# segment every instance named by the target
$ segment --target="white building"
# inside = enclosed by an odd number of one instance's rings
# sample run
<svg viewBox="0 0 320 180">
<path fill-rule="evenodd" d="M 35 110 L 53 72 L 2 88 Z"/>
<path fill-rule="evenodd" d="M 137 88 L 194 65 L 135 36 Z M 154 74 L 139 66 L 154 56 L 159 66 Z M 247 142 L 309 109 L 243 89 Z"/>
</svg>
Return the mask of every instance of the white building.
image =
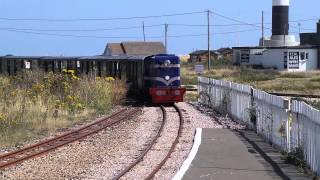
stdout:
<svg viewBox="0 0 320 180">
<path fill-rule="evenodd" d="M 272 36 L 269 38 L 260 38 L 260 47 L 233 47 L 233 57 L 234 63 L 241 65 L 247 65 L 255 67 L 267 68 L 271 68 L 280 70 L 297 71 L 304 71 L 315 70 L 320 68 L 320 44 L 314 43 L 310 39 L 310 35 L 314 40 L 320 37 L 320 32 L 316 33 L 317 35 L 312 34 L 308 34 L 302 35 L 302 44 L 296 41 L 294 36 L 289 34 L 289 0 L 272 0 L 272 4 L 273 8 L 272 12 Z M 320 28 L 320 22 L 319 24 L 319 30 Z"/>
<path fill-rule="evenodd" d="M 241 65 L 247 65 L 255 67 L 270 68 L 281 70 L 296 71 L 305 71 L 314 70 L 318 69 L 318 66 L 320 61 L 319 57 L 320 47 L 318 46 L 290 46 L 288 47 L 237 47 L 233 48 L 233 55 L 235 63 Z"/>
</svg>

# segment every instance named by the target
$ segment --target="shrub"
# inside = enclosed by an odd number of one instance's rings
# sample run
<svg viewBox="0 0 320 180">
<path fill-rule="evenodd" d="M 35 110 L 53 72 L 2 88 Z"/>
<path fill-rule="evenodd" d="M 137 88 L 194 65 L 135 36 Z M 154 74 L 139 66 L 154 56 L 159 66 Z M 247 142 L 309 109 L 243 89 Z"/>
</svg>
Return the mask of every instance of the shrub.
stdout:
<svg viewBox="0 0 320 180">
<path fill-rule="evenodd" d="M 84 121 L 109 112 L 112 106 L 120 102 L 126 94 L 126 90 L 124 82 L 115 79 L 111 77 L 106 78 L 94 79 L 85 77 L 81 78 L 75 75 L 73 70 L 65 70 L 60 74 L 38 72 L 24 72 L 16 76 L 8 77 L 0 76 L 0 146 L 9 146 L 17 144 L 36 136 L 52 132 L 59 128 L 64 128 L 80 121 Z"/>
</svg>

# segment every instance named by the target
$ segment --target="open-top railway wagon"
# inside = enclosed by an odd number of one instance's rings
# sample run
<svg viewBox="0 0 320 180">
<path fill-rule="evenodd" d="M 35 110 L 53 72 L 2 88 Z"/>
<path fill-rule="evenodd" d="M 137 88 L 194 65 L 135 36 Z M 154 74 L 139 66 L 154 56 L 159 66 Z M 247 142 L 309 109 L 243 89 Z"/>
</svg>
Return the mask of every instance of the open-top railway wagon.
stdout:
<svg viewBox="0 0 320 180">
<path fill-rule="evenodd" d="M 185 91 L 186 90 L 180 87 L 180 62 L 177 56 L 163 54 L 165 55 L 141 56 L 93 56 L 71 57 L 35 56 L 4 56 L 0 57 L 0 74 L 15 75 L 22 71 L 26 70 L 30 71 L 35 70 L 41 70 L 45 72 L 49 72 L 58 73 L 64 70 L 74 70 L 76 74 L 80 76 L 103 77 L 112 77 L 125 80 L 130 86 L 130 91 L 136 94 L 147 95 L 151 98 L 154 103 L 165 103 L 182 102 Z"/>
</svg>

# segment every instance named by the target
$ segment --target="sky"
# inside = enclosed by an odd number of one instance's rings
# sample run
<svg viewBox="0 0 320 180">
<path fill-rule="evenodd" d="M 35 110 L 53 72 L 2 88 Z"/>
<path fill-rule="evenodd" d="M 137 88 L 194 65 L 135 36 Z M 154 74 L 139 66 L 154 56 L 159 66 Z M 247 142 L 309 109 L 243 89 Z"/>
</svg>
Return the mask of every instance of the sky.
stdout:
<svg viewBox="0 0 320 180">
<path fill-rule="evenodd" d="M 38 56 L 89 56 L 102 54 L 107 43 L 111 42 L 132 41 L 143 41 L 142 21 L 145 23 L 146 41 L 164 41 L 164 24 L 168 24 L 168 52 L 176 54 L 187 54 L 194 50 L 207 49 L 207 27 L 202 25 L 207 25 L 207 15 L 204 11 L 209 10 L 213 12 L 210 16 L 210 20 L 212 37 L 210 42 L 213 49 L 224 47 L 245 46 L 257 46 L 261 35 L 259 28 L 261 20 L 261 11 L 265 11 L 265 36 L 271 36 L 272 0 L 173 0 L 163 0 L 159 1 L 145 0 L 119 0 L 115 1 L 101 0 L 56 0 L 52 1 L 38 0 L 0 0 L 0 56 L 10 54 L 15 55 Z M 290 31 L 298 37 L 298 23 L 301 22 L 301 32 L 311 32 L 316 31 L 316 19 L 320 17 L 318 9 L 320 4 L 319 0 L 290 0 L 290 21 L 295 21 L 290 24 Z M 198 11 L 198 13 L 166 17 L 130 19 L 112 19 L 117 18 L 149 16 L 154 16 L 168 14 L 179 14 Z M 87 19 L 78 21 L 35 21 L 34 19 L 64 20 L 81 19 Z M 28 21 L 20 19 L 33 19 Z M 230 18 L 223 18 L 220 15 Z"/>
</svg>

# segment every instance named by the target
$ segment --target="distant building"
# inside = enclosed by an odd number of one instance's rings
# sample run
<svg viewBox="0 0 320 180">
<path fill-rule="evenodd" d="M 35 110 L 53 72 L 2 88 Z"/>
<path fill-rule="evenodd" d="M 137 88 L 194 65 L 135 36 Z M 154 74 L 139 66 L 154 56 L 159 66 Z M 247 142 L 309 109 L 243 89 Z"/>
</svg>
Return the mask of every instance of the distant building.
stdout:
<svg viewBox="0 0 320 180">
<path fill-rule="evenodd" d="M 233 54 L 234 64 L 253 66 L 253 67 L 270 68 L 281 70 L 296 71 L 301 71 L 316 70 L 318 67 L 318 54 L 319 46 L 295 46 L 273 47 L 264 47 L 258 46 L 260 47 L 234 47 L 233 50 L 234 56 Z"/>
<path fill-rule="evenodd" d="M 189 54 L 190 56 L 189 62 L 204 62 L 208 61 L 209 54 L 207 50 L 198 50 L 196 51 L 195 51 Z M 210 52 L 211 59 L 217 59 L 218 57 L 218 55 L 216 51 L 212 50 Z"/>
<path fill-rule="evenodd" d="M 320 69 L 320 21 L 318 24 L 318 33 L 301 33 L 300 37 L 301 43 L 296 42 L 294 36 L 289 34 L 289 0 L 273 0 L 272 27 L 272 34 L 271 38 L 264 38 L 260 39 L 260 46 L 254 47 L 233 47 L 233 60 L 235 64 L 242 65 L 265 68 L 272 68 L 280 70 L 295 71 L 306 71 Z"/>
<path fill-rule="evenodd" d="M 125 53 L 125 52 L 122 45 L 120 44 L 122 43 L 108 43 L 103 54 L 103 55 L 107 56 L 110 55 L 117 56 L 124 55 Z"/>
<path fill-rule="evenodd" d="M 301 33 L 300 36 L 300 44 L 303 45 L 316 45 L 320 46 L 320 19 L 319 22 L 317 24 L 317 32 L 313 33 Z"/>
<path fill-rule="evenodd" d="M 233 55 L 233 51 L 232 49 L 228 47 L 229 48 L 221 48 L 217 50 L 218 55 L 219 57 L 217 58 L 223 58 L 227 60 L 232 60 Z"/>
<path fill-rule="evenodd" d="M 297 71 L 304 71 L 315 70 L 320 69 L 320 20 L 317 24 L 317 32 L 313 33 L 300 33 L 300 46 L 290 46 L 268 47 L 261 47 L 263 46 L 255 47 L 233 47 L 233 55 L 234 63 L 241 65 L 245 65 L 256 66 L 264 68 L 272 68 L 280 70 Z"/>
<path fill-rule="evenodd" d="M 166 54 L 166 51 L 164 46 L 162 42 L 122 42 L 120 43 L 109 43 L 107 44 L 104 52 L 103 55 L 108 56 L 112 56 L 131 55 L 141 55 L 146 56 L 158 54 Z"/>
<path fill-rule="evenodd" d="M 234 51 L 230 48 L 221 48 L 217 50 L 212 50 L 210 51 L 210 55 L 212 60 L 217 59 L 223 58 L 228 60 L 232 60 L 233 52 Z M 208 61 L 208 50 L 198 50 L 189 54 L 190 56 L 189 62 L 204 62 Z"/>
</svg>

